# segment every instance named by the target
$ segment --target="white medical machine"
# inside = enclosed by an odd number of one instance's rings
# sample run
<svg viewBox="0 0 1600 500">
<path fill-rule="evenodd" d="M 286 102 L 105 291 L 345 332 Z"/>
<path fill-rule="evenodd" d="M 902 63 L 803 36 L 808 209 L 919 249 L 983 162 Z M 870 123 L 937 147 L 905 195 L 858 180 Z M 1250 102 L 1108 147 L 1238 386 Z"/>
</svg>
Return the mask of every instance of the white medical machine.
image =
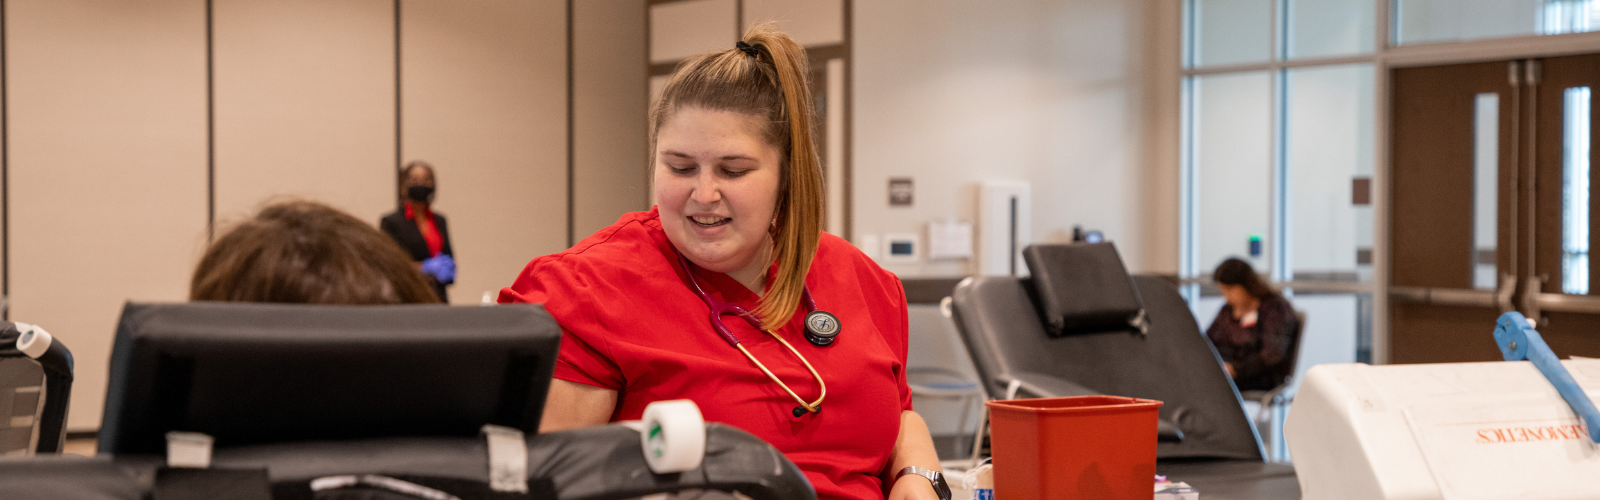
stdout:
<svg viewBox="0 0 1600 500">
<path fill-rule="evenodd" d="M 1521 315 L 1513 312 L 1502 316 L 1493 334 L 1508 362 L 1368 366 L 1364 364 L 1319 365 L 1306 373 L 1284 427 L 1304 499 L 1474 500 L 1481 499 L 1600 499 L 1600 413 L 1596 412 L 1592 399 L 1600 395 L 1600 360 L 1586 359 L 1558 360 Z"/>
</svg>

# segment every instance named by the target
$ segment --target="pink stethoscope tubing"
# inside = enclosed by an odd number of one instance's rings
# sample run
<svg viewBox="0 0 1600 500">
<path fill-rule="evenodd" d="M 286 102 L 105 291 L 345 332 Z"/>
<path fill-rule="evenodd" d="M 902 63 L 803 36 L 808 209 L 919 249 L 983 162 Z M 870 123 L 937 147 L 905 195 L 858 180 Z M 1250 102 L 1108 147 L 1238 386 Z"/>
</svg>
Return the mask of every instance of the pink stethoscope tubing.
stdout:
<svg viewBox="0 0 1600 500">
<path fill-rule="evenodd" d="M 680 253 L 678 257 L 687 276 L 691 288 L 710 307 L 710 321 L 714 330 L 730 344 L 739 350 L 766 375 L 799 403 L 800 407 L 795 409 L 794 413 L 797 418 L 803 414 L 801 409 L 809 413 L 818 412 L 826 394 L 826 387 L 822 378 L 815 368 L 789 343 L 770 329 L 763 328 L 759 319 L 739 305 L 713 298 L 703 290 L 694 274 L 692 264 Z M 800 360 L 818 383 L 820 391 L 819 396 L 816 400 L 808 403 L 791 389 L 747 350 L 722 320 L 723 316 L 729 314 L 738 315 L 746 320 L 752 327 L 765 332 L 778 341 Z M 802 304 L 810 311 L 815 311 L 816 307 L 807 287 L 803 287 Z"/>
</svg>

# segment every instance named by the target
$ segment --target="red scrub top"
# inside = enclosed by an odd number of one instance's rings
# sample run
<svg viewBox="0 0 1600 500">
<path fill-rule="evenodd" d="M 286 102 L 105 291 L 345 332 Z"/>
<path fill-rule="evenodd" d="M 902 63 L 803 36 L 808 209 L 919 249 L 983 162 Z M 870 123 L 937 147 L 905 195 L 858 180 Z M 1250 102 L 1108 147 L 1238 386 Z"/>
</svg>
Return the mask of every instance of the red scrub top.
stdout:
<svg viewBox="0 0 1600 500">
<path fill-rule="evenodd" d="M 630 213 L 566 251 L 533 259 L 511 287 L 501 290 L 499 302 L 542 303 L 564 330 L 554 377 L 618 391 L 618 402 L 611 421 L 640 419 L 646 405 L 657 400 L 690 399 L 698 405 L 706 420 L 736 426 L 774 445 L 805 472 L 821 498 L 883 498 L 880 478 L 897 438 L 902 410 L 912 409 L 905 371 L 909 326 L 903 289 L 899 281 L 843 239 L 824 233 L 806 281 L 818 308 L 839 316 L 843 328 L 834 345 L 819 348 L 804 339 L 803 307 L 777 332 L 809 360 L 827 384 L 828 392 L 819 412 L 796 418 L 790 412 L 798 403 L 711 328 L 708 306 L 688 285 L 674 249 L 662 229 L 657 211 Z M 769 336 L 735 315 L 723 320 L 748 350 L 809 403 L 819 395 L 817 383 L 797 358 Z M 753 311 L 760 297 L 729 276 L 696 268 L 696 274 L 705 292 Z"/>
</svg>

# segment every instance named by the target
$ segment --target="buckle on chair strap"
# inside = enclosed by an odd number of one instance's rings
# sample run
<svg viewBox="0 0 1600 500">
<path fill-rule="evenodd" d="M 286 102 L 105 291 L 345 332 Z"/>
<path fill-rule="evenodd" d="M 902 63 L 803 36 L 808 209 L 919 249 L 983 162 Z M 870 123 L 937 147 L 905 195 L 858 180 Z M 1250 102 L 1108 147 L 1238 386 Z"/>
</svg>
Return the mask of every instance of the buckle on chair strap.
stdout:
<svg viewBox="0 0 1600 500">
<path fill-rule="evenodd" d="M 1005 400 L 1011 400 L 1016 399 L 1016 395 L 1018 394 L 1019 390 L 1023 388 L 1023 382 L 1018 379 L 1012 379 L 1008 384 L 1005 394 Z"/>
<path fill-rule="evenodd" d="M 527 480 L 528 460 L 527 446 L 523 432 L 517 429 L 494 425 L 483 425 L 482 432 L 487 439 L 490 485 L 491 489 L 498 492 L 528 493 L 529 489 Z"/>
<path fill-rule="evenodd" d="M 166 434 L 167 446 L 167 466 L 177 468 L 188 468 L 205 469 L 210 467 L 212 454 L 213 438 L 207 434 L 192 432 L 171 431 Z"/>
</svg>

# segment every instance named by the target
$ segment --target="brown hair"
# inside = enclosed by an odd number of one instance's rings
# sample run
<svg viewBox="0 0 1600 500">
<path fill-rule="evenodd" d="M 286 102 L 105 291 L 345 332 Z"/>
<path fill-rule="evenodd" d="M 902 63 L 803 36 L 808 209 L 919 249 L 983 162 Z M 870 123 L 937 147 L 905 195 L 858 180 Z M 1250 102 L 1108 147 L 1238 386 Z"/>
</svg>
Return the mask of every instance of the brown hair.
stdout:
<svg viewBox="0 0 1600 500">
<path fill-rule="evenodd" d="M 786 34 L 776 31 L 771 24 L 761 24 L 747 30 L 737 48 L 692 57 L 679 65 L 651 110 L 650 149 L 655 150 L 658 131 L 677 110 L 691 107 L 748 114 L 766 122 L 762 135 L 780 154 L 780 184 L 775 213 L 776 224 L 772 232 L 777 268 L 768 290 L 754 312 L 769 329 L 788 323 L 799 304 L 806 276 L 817 249 L 824 214 L 821 164 L 813 138 L 815 117 L 808 79 L 809 65 L 804 49 Z"/>
<path fill-rule="evenodd" d="M 1237 258 L 1229 258 L 1220 264 L 1213 273 L 1213 283 L 1238 286 L 1242 286 L 1248 294 L 1257 299 L 1263 300 L 1278 295 L 1278 292 L 1264 281 L 1249 263 Z"/>
<path fill-rule="evenodd" d="M 346 304 L 438 303 L 439 299 L 403 250 L 389 237 L 347 213 L 317 202 L 289 201 L 268 205 L 252 218 L 239 223 L 212 244 L 198 264 L 191 283 L 190 301 L 207 301 Z"/>
</svg>

